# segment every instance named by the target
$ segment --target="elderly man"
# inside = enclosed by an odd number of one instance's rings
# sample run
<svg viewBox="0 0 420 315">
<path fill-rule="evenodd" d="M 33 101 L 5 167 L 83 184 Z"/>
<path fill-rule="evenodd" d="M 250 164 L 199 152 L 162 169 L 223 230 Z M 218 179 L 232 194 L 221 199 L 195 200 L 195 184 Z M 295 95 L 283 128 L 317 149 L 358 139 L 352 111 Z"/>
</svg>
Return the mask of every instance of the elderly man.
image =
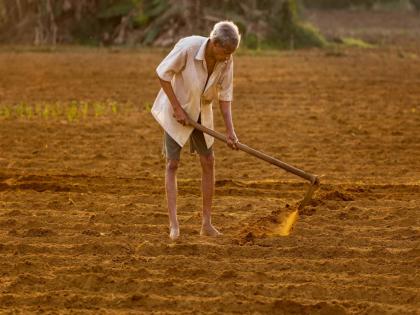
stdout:
<svg viewBox="0 0 420 315">
<path fill-rule="evenodd" d="M 214 188 L 214 155 L 212 147 L 214 138 L 195 129 L 188 124 L 188 118 L 198 122 L 207 127 L 213 129 L 213 121 L 212 102 L 219 103 L 225 124 L 228 144 L 232 149 L 236 149 L 237 138 L 234 130 L 231 112 L 233 68 L 232 55 L 239 45 L 240 41 L 240 35 L 237 27 L 234 23 L 227 21 L 221 21 L 214 26 L 209 38 L 200 36 L 192 36 L 181 39 L 156 69 L 162 87 L 153 105 L 152 114 L 164 130 L 164 150 L 167 160 L 165 178 L 166 193 L 169 215 L 170 237 L 173 241 L 180 236 L 176 205 L 177 187 L 176 174 L 179 163 L 181 149 L 189 139 L 191 152 L 199 153 L 202 170 L 202 187 L 203 207 L 202 224 L 200 235 L 211 236 L 217 236 L 222 234 L 211 224 L 211 211 Z"/>
</svg>

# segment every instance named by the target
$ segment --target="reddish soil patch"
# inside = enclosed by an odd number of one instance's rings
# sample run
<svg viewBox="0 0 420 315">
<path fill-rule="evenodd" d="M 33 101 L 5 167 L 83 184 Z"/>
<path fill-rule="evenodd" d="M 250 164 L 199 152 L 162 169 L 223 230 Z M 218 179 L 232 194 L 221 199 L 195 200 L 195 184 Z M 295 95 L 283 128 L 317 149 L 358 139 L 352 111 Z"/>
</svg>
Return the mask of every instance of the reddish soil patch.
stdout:
<svg viewBox="0 0 420 315">
<path fill-rule="evenodd" d="M 159 89 L 153 71 L 164 53 L 112 53 L 100 51 L 49 53 L 0 53 L 0 101 L 5 104 L 24 102 L 115 99 L 119 104 L 129 101 L 137 106 L 132 112 L 72 123 L 51 119 L 7 119 L 0 122 L 0 313 L 60 312 L 103 313 L 177 312 L 311 314 L 418 314 L 419 303 L 420 118 L 420 59 L 402 57 L 391 49 L 365 51 L 349 50 L 337 57 L 319 51 L 236 57 L 234 118 L 237 132 L 242 142 L 315 174 L 324 175 L 321 188 L 299 218 L 290 237 L 268 237 L 254 232 L 278 221 L 276 217 L 287 204 L 294 205 L 304 194 L 306 186 L 301 180 L 240 152 L 232 152 L 220 143 L 216 144 L 217 180 L 213 222 L 224 232 L 223 238 L 200 238 L 200 173 L 197 158 L 183 151 L 179 180 L 179 213 L 182 237 L 177 243 L 169 242 L 163 178 L 164 161 L 160 157 L 162 132 L 146 109 Z M 221 117 L 216 110 L 217 129 L 223 130 Z"/>
</svg>

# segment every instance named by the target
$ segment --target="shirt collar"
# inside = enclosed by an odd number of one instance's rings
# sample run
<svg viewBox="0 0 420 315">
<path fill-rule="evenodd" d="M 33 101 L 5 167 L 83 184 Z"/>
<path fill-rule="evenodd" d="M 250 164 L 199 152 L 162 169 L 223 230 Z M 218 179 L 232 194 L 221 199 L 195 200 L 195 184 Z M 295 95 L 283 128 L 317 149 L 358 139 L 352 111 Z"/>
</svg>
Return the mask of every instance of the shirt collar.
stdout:
<svg viewBox="0 0 420 315">
<path fill-rule="evenodd" d="M 207 38 L 201 45 L 195 57 L 196 60 L 204 60 L 205 58 L 205 52 L 207 44 L 210 39 L 211 38 Z"/>
</svg>

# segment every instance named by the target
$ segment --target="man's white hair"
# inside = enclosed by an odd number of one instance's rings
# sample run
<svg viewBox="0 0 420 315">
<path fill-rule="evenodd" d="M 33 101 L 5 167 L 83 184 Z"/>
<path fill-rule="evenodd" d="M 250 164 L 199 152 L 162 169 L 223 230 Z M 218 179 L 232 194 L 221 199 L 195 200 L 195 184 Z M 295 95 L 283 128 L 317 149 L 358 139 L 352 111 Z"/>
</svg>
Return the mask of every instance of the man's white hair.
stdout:
<svg viewBox="0 0 420 315">
<path fill-rule="evenodd" d="M 223 47 L 233 47 L 236 49 L 239 45 L 241 38 L 238 27 L 234 23 L 230 21 L 222 21 L 215 24 L 210 34 L 210 38 L 213 42 L 217 42 Z"/>
</svg>

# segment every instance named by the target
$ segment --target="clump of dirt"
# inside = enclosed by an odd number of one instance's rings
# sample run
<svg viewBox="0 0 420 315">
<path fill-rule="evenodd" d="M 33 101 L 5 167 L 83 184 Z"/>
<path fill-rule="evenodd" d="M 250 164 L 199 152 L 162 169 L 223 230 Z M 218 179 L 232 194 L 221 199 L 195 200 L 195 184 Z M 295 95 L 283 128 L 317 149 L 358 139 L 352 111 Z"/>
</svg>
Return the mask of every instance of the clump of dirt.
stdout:
<svg viewBox="0 0 420 315">
<path fill-rule="evenodd" d="M 299 215 L 302 216 L 311 216 L 315 214 L 316 212 L 316 207 L 312 206 L 305 206 L 304 208 L 299 210 Z"/>
<path fill-rule="evenodd" d="M 273 302 L 273 308 L 276 313 L 285 314 L 301 314 L 299 315 L 306 314 L 308 315 L 317 314 L 345 315 L 347 313 L 343 307 L 334 303 L 319 302 L 319 303 L 308 305 L 309 304 L 304 304 L 291 300 L 279 299 Z"/>
<path fill-rule="evenodd" d="M 321 191 L 321 192 L 314 195 L 305 208 L 306 208 L 306 211 L 301 211 L 300 215 L 306 212 L 310 214 L 312 210 L 307 210 L 307 209 L 311 209 L 322 206 L 326 206 L 329 202 L 334 201 L 354 201 L 355 197 L 351 194 L 347 193 L 337 190 L 329 190 L 325 191 Z"/>
<path fill-rule="evenodd" d="M 99 231 L 90 229 L 86 229 L 88 230 L 84 230 L 82 233 L 82 234 L 90 236 L 99 237 L 101 236 L 101 233 Z"/>
<path fill-rule="evenodd" d="M 219 277 L 219 279 L 223 280 L 226 279 L 230 279 L 238 277 L 237 271 L 236 273 L 234 270 L 227 270 L 223 272 Z"/>
<path fill-rule="evenodd" d="M 25 237 L 45 237 L 57 235 L 58 234 L 54 231 L 50 229 L 44 228 L 31 228 L 22 235 Z"/>
<path fill-rule="evenodd" d="M 339 190 L 335 190 L 333 191 L 327 192 L 323 194 L 318 199 L 325 200 L 344 201 L 353 201 L 354 199 L 354 197 L 352 195 L 338 191 Z"/>
</svg>

